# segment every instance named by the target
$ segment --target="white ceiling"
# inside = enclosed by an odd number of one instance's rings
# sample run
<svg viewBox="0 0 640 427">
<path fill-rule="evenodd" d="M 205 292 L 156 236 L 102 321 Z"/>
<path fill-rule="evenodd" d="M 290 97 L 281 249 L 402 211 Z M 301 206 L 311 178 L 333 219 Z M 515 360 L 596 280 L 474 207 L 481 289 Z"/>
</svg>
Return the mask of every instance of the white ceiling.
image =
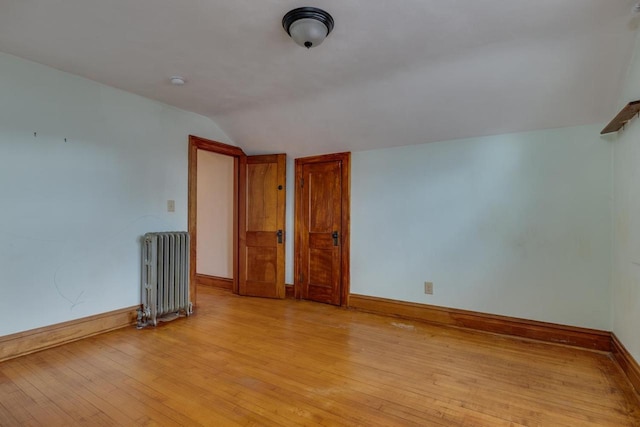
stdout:
<svg viewBox="0 0 640 427">
<path fill-rule="evenodd" d="M 604 122 L 617 113 L 622 82 L 631 57 L 635 38 L 631 8 L 636 0 L 319 0 L 312 2 L 273 0 L 0 0 L 0 50 L 213 118 L 236 143 L 251 153 L 282 151 L 301 155 L 396 146 L 474 136 Z M 337 26 L 322 45 L 308 51 L 294 44 L 281 27 L 281 18 L 288 10 L 301 6 L 319 6 L 333 15 Z M 169 85 L 168 78 L 173 75 L 185 76 L 187 84 L 181 88 Z"/>
</svg>

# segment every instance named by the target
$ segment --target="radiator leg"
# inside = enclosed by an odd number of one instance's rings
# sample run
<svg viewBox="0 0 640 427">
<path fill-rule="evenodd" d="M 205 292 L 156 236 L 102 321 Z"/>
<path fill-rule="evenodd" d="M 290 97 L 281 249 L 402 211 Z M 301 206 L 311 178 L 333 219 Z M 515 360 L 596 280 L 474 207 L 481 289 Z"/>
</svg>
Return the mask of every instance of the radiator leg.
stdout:
<svg viewBox="0 0 640 427">
<path fill-rule="evenodd" d="M 143 308 L 138 308 L 137 313 L 137 323 L 136 327 L 137 329 L 141 329 L 147 326 L 147 323 L 145 319 L 145 315 L 143 310 L 141 309 Z"/>
</svg>

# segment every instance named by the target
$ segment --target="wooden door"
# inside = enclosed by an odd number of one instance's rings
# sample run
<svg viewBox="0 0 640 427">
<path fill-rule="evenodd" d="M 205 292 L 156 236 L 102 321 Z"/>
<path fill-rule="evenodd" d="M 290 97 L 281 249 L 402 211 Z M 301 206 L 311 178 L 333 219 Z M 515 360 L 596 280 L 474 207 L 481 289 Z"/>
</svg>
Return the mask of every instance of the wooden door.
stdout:
<svg viewBox="0 0 640 427">
<path fill-rule="evenodd" d="M 296 176 L 297 180 L 296 207 L 296 297 L 336 305 L 347 305 L 349 264 L 348 266 L 349 218 L 349 153 L 343 153 L 296 160 Z"/>
<path fill-rule="evenodd" d="M 285 244 L 285 206 L 286 154 L 250 156 L 241 159 L 240 194 L 241 205 L 240 210 L 239 273 L 239 295 L 278 298 L 285 298 Z"/>
</svg>

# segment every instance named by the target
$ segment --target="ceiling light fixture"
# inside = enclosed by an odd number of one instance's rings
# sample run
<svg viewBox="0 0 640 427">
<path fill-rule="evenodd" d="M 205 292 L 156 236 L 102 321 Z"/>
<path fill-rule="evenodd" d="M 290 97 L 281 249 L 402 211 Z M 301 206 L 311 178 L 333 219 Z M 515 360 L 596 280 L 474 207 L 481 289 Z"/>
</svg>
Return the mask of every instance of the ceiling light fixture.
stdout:
<svg viewBox="0 0 640 427">
<path fill-rule="evenodd" d="M 183 77 L 177 76 L 173 76 L 171 77 L 170 78 L 170 82 L 172 85 L 181 86 L 185 84 L 185 80 Z"/>
<path fill-rule="evenodd" d="M 334 25 L 334 21 L 331 15 L 323 10 L 313 7 L 302 7 L 291 10 L 283 17 L 282 24 L 285 30 L 298 45 L 308 48 L 320 45 L 333 29 Z"/>
</svg>

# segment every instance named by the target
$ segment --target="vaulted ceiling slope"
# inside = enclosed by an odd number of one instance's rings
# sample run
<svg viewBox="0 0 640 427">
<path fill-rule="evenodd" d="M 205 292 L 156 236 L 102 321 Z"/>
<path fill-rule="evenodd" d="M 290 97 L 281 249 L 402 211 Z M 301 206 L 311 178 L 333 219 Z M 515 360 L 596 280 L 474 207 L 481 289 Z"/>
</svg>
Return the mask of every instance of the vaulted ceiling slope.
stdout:
<svg viewBox="0 0 640 427">
<path fill-rule="evenodd" d="M 525 1 L 503 0 L 323 0 L 315 3 L 279 0 L 200 0 L 185 2 L 170 0 L 1 0 L 0 5 L 0 50 L 213 118 L 234 141 L 250 152 L 284 151 L 299 154 L 379 148 L 510 132 L 605 122 L 619 109 L 620 87 L 633 52 L 637 17 L 632 16 L 633 0 L 547 0 Z M 290 8 L 313 5 L 327 10 L 335 18 L 336 28 L 322 45 L 308 51 L 294 44 L 281 27 L 281 19 Z M 168 78 L 173 75 L 185 76 L 187 83 L 183 88 L 169 85 Z"/>
</svg>

